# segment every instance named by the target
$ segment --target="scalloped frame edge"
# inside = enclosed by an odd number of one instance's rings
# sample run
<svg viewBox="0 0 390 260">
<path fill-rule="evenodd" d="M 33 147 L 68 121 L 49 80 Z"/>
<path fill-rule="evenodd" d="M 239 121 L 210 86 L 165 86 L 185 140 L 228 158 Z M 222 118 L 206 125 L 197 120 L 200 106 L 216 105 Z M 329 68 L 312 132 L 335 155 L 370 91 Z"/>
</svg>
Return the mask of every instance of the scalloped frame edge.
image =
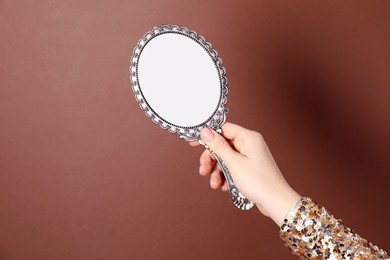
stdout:
<svg viewBox="0 0 390 260">
<path fill-rule="evenodd" d="M 215 130 L 220 131 L 221 126 L 225 123 L 228 110 L 225 106 L 227 102 L 228 86 L 228 80 L 226 76 L 226 72 L 221 59 L 216 51 L 210 43 L 206 42 L 204 37 L 198 34 L 194 31 L 187 28 L 171 24 L 164 24 L 160 26 L 156 26 L 150 31 L 145 34 L 137 43 L 133 51 L 130 61 L 130 79 L 135 98 L 138 101 L 141 108 L 150 119 L 156 124 L 172 133 L 177 133 L 179 139 L 184 139 L 187 141 L 196 141 L 200 140 L 200 131 L 205 127 L 211 128 Z M 181 34 L 190 38 L 202 46 L 212 59 L 215 66 L 218 72 L 220 81 L 220 92 L 221 94 L 218 106 L 213 114 L 204 122 L 198 125 L 190 127 L 184 127 L 173 124 L 160 117 L 149 105 L 143 95 L 138 82 L 138 61 L 141 53 L 146 44 L 155 37 L 165 33 L 176 33 Z"/>
</svg>

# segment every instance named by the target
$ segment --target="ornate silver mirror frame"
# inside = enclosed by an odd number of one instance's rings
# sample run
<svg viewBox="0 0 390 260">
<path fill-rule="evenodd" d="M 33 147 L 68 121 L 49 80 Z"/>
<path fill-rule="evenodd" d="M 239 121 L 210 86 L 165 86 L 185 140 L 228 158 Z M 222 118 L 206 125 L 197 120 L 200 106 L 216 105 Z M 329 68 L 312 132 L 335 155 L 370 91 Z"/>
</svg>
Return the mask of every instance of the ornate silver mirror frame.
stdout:
<svg viewBox="0 0 390 260">
<path fill-rule="evenodd" d="M 188 141 L 197 141 L 208 149 L 200 138 L 200 131 L 205 127 L 212 128 L 221 134 L 221 126 L 224 124 L 228 110 L 225 106 L 227 99 L 227 92 L 228 94 L 226 71 L 220 58 L 210 43 L 206 42 L 204 38 L 193 31 L 177 25 L 163 25 L 158 27 L 154 27 L 151 31 L 147 32 L 138 42 L 135 47 L 130 62 L 130 79 L 135 97 L 140 106 L 151 119 L 162 128 L 167 130 L 172 133 L 177 133 L 179 138 Z M 181 126 L 167 120 L 159 115 L 158 111 L 154 111 L 148 102 L 142 90 L 142 84 L 139 79 L 139 61 L 145 46 L 158 36 L 170 33 L 178 34 L 187 37 L 200 45 L 209 56 L 213 62 L 218 73 L 220 88 L 219 102 L 214 112 L 210 115 L 208 119 L 201 123 L 193 126 Z M 247 200 L 238 190 L 235 185 L 228 169 L 220 157 L 211 151 L 218 163 L 223 173 L 227 183 L 229 191 L 232 196 L 231 201 L 237 207 L 243 210 L 248 210 L 255 206 L 253 202 Z"/>
</svg>

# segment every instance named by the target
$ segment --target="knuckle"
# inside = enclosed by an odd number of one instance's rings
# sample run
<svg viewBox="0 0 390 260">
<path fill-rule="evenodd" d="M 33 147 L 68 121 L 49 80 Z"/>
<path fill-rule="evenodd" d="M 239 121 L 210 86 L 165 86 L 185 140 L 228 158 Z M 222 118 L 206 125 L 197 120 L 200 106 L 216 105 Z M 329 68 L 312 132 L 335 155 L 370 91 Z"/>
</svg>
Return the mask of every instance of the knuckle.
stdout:
<svg viewBox="0 0 390 260">
<path fill-rule="evenodd" d="M 264 141 L 264 139 L 263 135 L 258 132 L 254 131 L 252 131 L 251 136 L 253 140 L 254 141 L 258 143 L 260 143 Z"/>
</svg>

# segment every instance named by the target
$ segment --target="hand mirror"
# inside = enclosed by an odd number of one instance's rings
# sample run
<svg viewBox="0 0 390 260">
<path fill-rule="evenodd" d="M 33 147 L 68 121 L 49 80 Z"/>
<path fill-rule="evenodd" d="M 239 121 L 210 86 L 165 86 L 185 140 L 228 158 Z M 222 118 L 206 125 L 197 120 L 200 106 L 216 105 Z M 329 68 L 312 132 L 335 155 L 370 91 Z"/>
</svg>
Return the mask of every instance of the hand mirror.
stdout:
<svg viewBox="0 0 390 260">
<path fill-rule="evenodd" d="M 203 145 L 205 145 L 200 138 L 200 131 L 205 127 L 212 128 L 221 134 L 221 127 L 226 119 L 227 108 L 225 108 L 228 90 L 226 72 L 222 62 L 217 53 L 205 39 L 192 30 L 175 25 L 164 25 L 154 28 L 143 36 L 138 42 L 131 57 L 130 78 L 136 98 L 146 115 L 162 128 L 177 134 L 179 138 L 188 141 L 197 141 Z M 243 210 L 248 210 L 253 207 L 254 203 L 246 199 L 235 186 L 228 169 L 218 155 L 211 151 L 222 171 L 226 180 L 233 204 Z"/>
</svg>

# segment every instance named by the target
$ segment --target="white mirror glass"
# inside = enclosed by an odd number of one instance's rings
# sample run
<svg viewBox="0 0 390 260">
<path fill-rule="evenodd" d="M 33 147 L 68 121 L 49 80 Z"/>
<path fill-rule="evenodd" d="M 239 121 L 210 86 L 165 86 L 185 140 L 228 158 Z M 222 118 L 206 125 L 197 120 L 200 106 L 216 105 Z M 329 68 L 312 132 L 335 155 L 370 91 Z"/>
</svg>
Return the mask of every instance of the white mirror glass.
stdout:
<svg viewBox="0 0 390 260">
<path fill-rule="evenodd" d="M 145 45 L 140 54 L 138 64 L 138 82 L 140 90 L 149 107 L 163 120 L 171 124 L 183 127 L 190 127 L 197 126 L 205 122 L 214 114 L 218 107 L 221 96 L 221 86 L 220 77 L 217 68 L 208 52 L 197 42 L 193 39 L 184 35 L 177 33 L 163 33 L 153 38 Z"/>
</svg>

